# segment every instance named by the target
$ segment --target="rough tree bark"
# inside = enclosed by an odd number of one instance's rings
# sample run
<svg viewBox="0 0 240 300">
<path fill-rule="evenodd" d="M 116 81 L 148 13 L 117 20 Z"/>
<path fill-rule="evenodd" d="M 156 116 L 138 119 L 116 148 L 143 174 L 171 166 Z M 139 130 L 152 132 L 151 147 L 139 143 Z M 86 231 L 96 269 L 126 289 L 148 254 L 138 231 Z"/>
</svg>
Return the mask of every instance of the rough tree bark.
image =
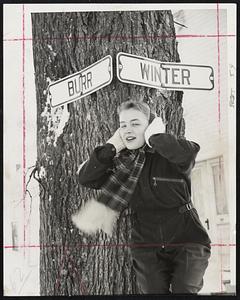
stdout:
<svg viewBox="0 0 240 300">
<path fill-rule="evenodd" d="M 134 95 L 148 102 L 167 123 L 167 131 L 179 136 L 184 134 L 184 120 L 182 114 L 182 92 L 159 90 L 118 82 L 114 63 L 114 77 L 111 84 L 87 97 L 59 108 L 52 109 L 48 103 L 46 93 L 49 82 L 54 81 L 81 70 L 105 56 L 110 54 L 115 64 L 116 54 L 121 51 L 164 61 L 179 61 L 172 15 L 171 11 L 146 11 L 120 12 L 48 13 L 32 13 L 33 47 L 37 101 L 37 135 L 39 179 L 41 188 L 40 199 L 40 240 L 41 244 L 40 265 L 40 295 L 80 295 L 84 294 L 97 295 L 138 293 L 135 277 L 128 250 L 129 234 L 131 224 L 130 211 L 125 211 L 118 223 L 117 229 L 112 238 L 108 238 L 102 233 L 89 237 L 80 233 L 71 223 L 71 215 L 86 201 L 92 196 L 97 197 L 97 192 L 82 187 L 78 184 L 76 172 L 81 162 L 87 159 L 92 150 L 98 145 L 103 144 L 114 132 L 118 127 L 116 109 L 117 105 Z"/>
</svg>

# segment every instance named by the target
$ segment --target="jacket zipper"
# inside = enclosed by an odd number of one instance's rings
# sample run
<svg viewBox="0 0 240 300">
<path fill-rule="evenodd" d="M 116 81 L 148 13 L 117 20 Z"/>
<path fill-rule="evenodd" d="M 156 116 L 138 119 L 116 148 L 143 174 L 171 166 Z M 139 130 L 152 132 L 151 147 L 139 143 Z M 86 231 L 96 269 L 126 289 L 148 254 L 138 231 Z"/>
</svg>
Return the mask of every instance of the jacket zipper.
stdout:
<svg viewBox="0 0 240 300">
<path fill-rule="evenodd" d="M 157 177 L 153 177 L 154 185 L 155 186 L 157 186 L 157 181 L 164 181 L 173 182 L 177 182 L 184 183 L 184 179 L 175 179 L 169 178 Z"/>
<path fill-rule="evenodd" d="M 161 224 L 160 226 L 160 232 L 161 244 L 161 248 L 164 249 L 165 249 L 165 243 L 163 238 L 163 234 Z"/>
<path fill-rule="evenodd" d="M 171 178 L 157 177 L 153 177 L 154 184 L 153 182 L 154 187 L 158 186 L 157 185 L 157 181 L 173 182 L 176 182 L 181 183 L 185 186 L 184 187 L 188 201 L 189 199 L 191 200 L 186 182 L 184 179 Z"/>
</svg>

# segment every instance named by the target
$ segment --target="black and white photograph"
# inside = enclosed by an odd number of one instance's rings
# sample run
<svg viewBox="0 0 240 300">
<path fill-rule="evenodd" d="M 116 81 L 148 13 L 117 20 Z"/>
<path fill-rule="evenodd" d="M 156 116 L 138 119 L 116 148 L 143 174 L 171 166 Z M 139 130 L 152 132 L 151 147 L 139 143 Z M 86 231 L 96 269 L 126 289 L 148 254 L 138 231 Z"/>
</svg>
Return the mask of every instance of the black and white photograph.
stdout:
<svg viewBox="0 0 240 300">
<path fill-rule="evenodd" d="M 3 207 L 3 224 L 4 296 L 169 295 L 236 295 L 236 21 L 237 4 L 231 3 L 182 3 L 83 4 L 74 3 L 30 4 L 3 4 L 3 72 L 4 100 L 3 129 L 4 135 L 3 160 L 4 184 Z"/>
</svg>

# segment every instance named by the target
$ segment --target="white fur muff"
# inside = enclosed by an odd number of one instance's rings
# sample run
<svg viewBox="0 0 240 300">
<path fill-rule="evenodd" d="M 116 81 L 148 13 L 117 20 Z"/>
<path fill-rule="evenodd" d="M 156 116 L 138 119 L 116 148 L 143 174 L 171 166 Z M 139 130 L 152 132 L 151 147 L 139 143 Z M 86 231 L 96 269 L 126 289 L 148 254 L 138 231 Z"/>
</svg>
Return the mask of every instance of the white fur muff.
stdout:
<svg viewBox="0 0 240 300">
<path fill-rule="evenodd" d="M 94 199 L 90 199 L 77 213 L 72 216 L 72 220 L 76 227 L 83 232 L 89 234 L 93 234 L 100 230 L 104 231 L 107 235 L 112 236 L 114 226 L 119 215 L 119 213 L 115 211 L 103 204 L 99 202 Z"/>
</svg>

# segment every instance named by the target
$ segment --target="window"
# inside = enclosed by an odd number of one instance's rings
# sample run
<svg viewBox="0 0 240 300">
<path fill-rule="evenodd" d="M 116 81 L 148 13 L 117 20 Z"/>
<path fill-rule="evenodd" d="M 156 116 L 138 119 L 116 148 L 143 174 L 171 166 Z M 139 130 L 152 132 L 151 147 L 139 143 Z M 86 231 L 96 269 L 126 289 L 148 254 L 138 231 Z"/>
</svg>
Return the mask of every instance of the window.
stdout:
<svg viewBox="0 0 240 300">
<path fill-rule="evenodd" d="M 219 160 L 218 164 L 214 165 L 212 165 L 213 178 L 214 182 L 215 200 L 217 215 L 221 215 L 228 214 L 228 207 L 226 197 L 225 184 L 224 179 L 224 175 L 223 164 L 222 159 L 219 158 Z"/>
<path fill-rule="evenodd" d="M 198 169 L 194 169 L 194 170 L 191 177 L 192 185 L 192 198 L 195 208 L 196 206 L 200 219 L 203 215 L 204 217 L 204 209 L 203 188 L 201 174 L 201 170 L 199 167 Z"/>
</svg>

